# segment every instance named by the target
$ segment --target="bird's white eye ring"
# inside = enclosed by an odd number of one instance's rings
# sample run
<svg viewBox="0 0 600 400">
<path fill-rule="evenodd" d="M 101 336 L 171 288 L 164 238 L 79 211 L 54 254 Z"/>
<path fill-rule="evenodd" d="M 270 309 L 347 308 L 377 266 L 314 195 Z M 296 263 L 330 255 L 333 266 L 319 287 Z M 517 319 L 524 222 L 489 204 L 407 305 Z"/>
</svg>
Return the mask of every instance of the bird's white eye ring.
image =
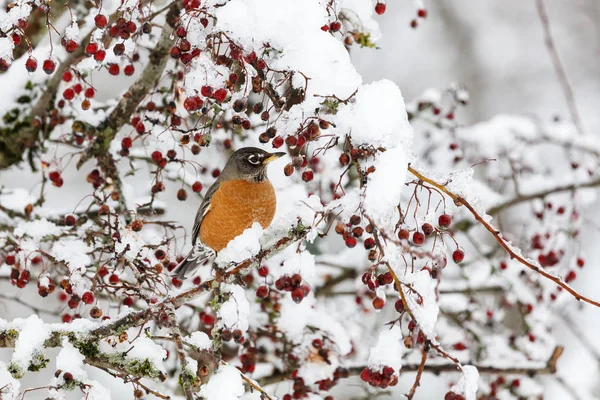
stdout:
<svg viewBox="0 0 600 400">
<path fill-rule="evenodd" d="M 260 162 L 259 157 L 257 155 L 253 154 L 249 156 L 247 160 L 248 160 L 248 162 L 254 165 L 258 165 Z"/>
</svg>

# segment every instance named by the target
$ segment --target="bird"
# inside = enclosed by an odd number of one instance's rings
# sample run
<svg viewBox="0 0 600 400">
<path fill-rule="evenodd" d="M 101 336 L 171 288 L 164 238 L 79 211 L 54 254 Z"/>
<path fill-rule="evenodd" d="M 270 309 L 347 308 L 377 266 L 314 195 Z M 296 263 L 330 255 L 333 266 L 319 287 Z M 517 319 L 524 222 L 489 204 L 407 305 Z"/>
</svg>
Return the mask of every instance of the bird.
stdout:
<svg viewBox="0 0 600 400">
<path fill-rule="evenodd" d="M 228 243 L 257 221 L 264 229 L 270 225 L 276 210 L 276 193 L 267 176 L 267 165 L 287 153 L 281 152 L 270 153 L 257 147 L 243 147 L 234 152 L 230 157 L 218 178 L 209 188 L 196 214 L 192 231 L 192 249 L 174 270 L 174 276 L 181 281 L 194 272 L 199 267 L 206 264 L 217 255 L 219 251 L 226 247 Z"/>
</svg>

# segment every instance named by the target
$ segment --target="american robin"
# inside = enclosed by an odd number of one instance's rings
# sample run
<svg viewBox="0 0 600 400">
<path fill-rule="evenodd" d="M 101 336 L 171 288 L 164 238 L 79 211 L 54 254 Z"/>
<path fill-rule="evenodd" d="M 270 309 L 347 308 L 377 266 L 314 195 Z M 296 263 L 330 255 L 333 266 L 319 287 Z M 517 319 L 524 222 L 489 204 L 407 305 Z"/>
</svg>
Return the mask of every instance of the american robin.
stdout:
<svg viewBox="0 0 600 400">
<path fill-rule="evenodd" d="M 257 221 L 264 229 L 271 224 L 276 208 L 276 195 L 273 187 L 267 176 L 266 168 L 269 163 L 286 154 L 282 152 L 269 153 L 261 149 L 253 147 L 246 147 L 238 150 L 232 154 L 218 178 L 208 190 L 197 212 L 192 232 L 192 242 L 193 248 L 175 270 L 174 274 L 177 278 L 181 279 L 209 261 L 213 257 L 233 239 Z"/>
</svg>

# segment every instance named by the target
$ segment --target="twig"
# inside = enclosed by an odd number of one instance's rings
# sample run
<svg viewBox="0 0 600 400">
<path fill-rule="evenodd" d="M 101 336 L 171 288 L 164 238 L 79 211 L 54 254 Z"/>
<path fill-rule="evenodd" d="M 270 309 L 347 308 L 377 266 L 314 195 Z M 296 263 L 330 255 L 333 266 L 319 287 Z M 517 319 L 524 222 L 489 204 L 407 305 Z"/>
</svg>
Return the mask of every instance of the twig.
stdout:
<svg viewBox="0 0 600 400">
<path fill-rule="evenodd" d="M 544 32 L 545 44 L 550 54 L 554 68 L 560 83 L 573 122 L 579 134 L 582 135 L 585 133 L 584 127 L 578 110 L 575 97 L 565 69 L 558 54 L 553 38 L 550 26 L 550 23 L 544 2 L 544 0 L 536 0 L 536 8 L 543 27 Z"/>
<path fill-rule="evenodd" d="M 413 386 L 412 386 L 410 391 L 407 396 L 406 394 L 407 399 L 412 400 L 412 397 L 413 398 L 417 388 L 420 384 L 420 380 L 424 369 L 427 358 L 427 352 L 422 349 L 421 351 L 422 353 L 421 363 L 419 365 Z"/>
<path fill-rule="evenodd" d="M 565 283 L 562 279 L 546 271 L 540 266 L 534 264 L 515 252 L 508 243 L 494 227 L 486 221 L 483 218 L 466 199 L 454 193 L 447 189 L 445 184 L 441 184 L 425 176 L 413 168 L 409 165 L 408 170 L 419 179 L 423 182 L 438 188 L 448 196 L 452 198 L 457 206 L 464 205 L 481 225 L 492 234 L 496 240 L 512 258 L 517 260 L 522 264 L 558 285 L 575 297 L 576 300 L 582 301 L 600 308 L 600 302 L 594 300 L 582 295 Z"/>
<path fill-rule="evenodd" d="M 541 375 L 551 375 L 556 373 L 556 365 L 564 350 L 563 346 L 557 346 L 549 358 L 545 365 L 540 364 L 520 367 L 513 367 L 486 365 L 478 365 L 472 362 L 465 362 L 464 365 L 471 365 L 475 366 L 480 374 L 505 375 L 524 375 L 530 377 Z M 422 366 L 423 372 L 431 373 L 437 375 L 446 372 L 461 372 L 455 363 L 433 364 L 429 363 Z M 259 382 L 262 387 L 286 380 L 285 374 L 277 374 L 261 379 Z M 421 367 L 421 363 L 415 364 L 403 364 L 398 374 L 418 372 Z M 359 365 L 348 368 L 349 375 L 358 377 L 366 365 Z"/>
<path fill-rule="evenodd" d="M 521 203 L 548 196 L 557 193 L 573 191 L 579 189 L 600 187 L 600 179 L 595 180 L 582 183 L 574 183 L 549 189 L 526 195 L 521 195 L 503 203 L 496 205 L 488 210 L 488 214 L 495 215 L 505 209 Z"/>
</svg>

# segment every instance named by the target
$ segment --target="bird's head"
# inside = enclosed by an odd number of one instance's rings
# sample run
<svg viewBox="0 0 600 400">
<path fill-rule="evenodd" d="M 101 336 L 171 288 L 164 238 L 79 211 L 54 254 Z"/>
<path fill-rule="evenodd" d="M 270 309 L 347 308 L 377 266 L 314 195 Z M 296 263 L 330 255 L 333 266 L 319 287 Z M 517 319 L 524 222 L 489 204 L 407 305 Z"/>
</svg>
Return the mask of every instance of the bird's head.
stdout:
<svg viewBox="0 0 600 400">
<path fill-rule="evenodd" d="M 259 182 L 266 179 L 266 168 L 269 163 L 287 154 L 283 152 L 270 153 L 257 147 L 244 147 L 234 152 L 231 156 L 227 164 L 223 170 L 222 175 L 224 179 L 241 179 Z"/>
</svg>

